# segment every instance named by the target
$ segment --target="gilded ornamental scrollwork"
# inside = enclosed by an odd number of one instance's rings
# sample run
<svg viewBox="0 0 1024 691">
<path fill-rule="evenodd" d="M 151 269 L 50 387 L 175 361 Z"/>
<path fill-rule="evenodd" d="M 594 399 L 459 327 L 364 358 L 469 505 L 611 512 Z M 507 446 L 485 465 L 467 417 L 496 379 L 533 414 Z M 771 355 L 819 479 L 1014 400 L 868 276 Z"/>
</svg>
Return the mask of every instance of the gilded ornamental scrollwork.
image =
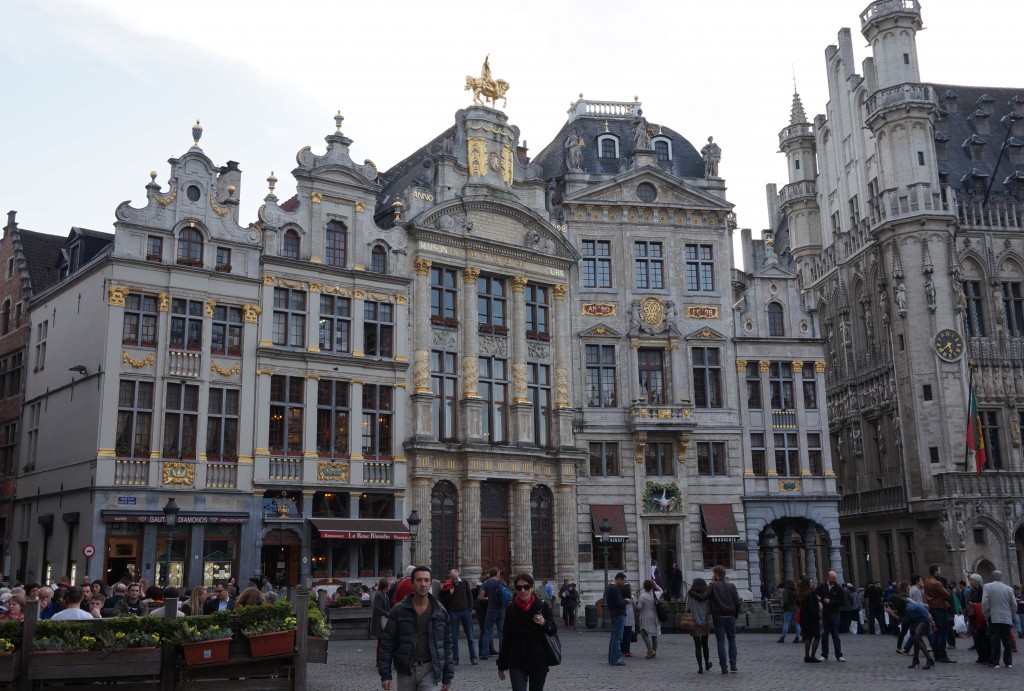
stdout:
<svg viewBox="0 0 1024 691">
<path fill-rule="evenodd" d="M 416 257 L 413 262 L 416 275 L 424 275 L 428 274 L 432 265 L 432 260 L 424 257 Z"/>
<path fill-rule="evenodd" d="M 195 463 L 185 462 L 167 462 L 163 464 L 162 473 L 162 484 L 167 485 L 194 485 L 195 479 Z"/>
<path fill-rule="evenodd" d="M 226 368 L 220 365 L 215 361 L 211 360 L 210 366 L 212 371 L 222 376 L 231 376 L 238 375 L 241 370 L 241 362 L 236 362 L 231 368 Z"/>
<path fill-rule="evenodd" d="M 216 300 L 206 300 L 205 313 L 206 318 L 212 318 L 214 315 L 215 309 L 218 304 Z"/>
<path fill-rule="evenodd" d="M 122 363 L 138 369 L 155 365 L 155 353 L 150 353 L 145 359 L 138 359 L 134 358 L 125 350 L 122 355 Z"/>
<path fill-rule="evenodd" d="M 766 360 L 759 360 L 759 371 L 762 373 L 768 373 L 770 370 L 770 361 Z"/>
<path fill-rule="evenodd" d="M 565 369 L 555 369 L 555 387 L 556 407 L 567 407 L 569 403 L 569 396 L 568 377 Z"/>
<path fill-rule="evenodd" d="M 514 363 L 512 367 L 513 399 L 514 403 L 527 401 L 527 380 L 526 365 L 523 363 Z"/>
<path fill-rule="evenodd" d="M 228 214 L 232 210 L 228 207 L 222 207 L 217 204 L 215 200 L 213 192 L 211 192 L 209 198 L 211 210 L 215 212 L 219 216 L 223 216 Z"/>
<path fill-rule="evenodd" d="M 796 374 L 802 373 L 803 367 L 803 361 L 799 360 L 794 360 L 791 364 L 793 373 Z"/>
<path fill-rule="evenodd" d="M 478 398 L 478 371 L 477 356 L 463 357 L 463 395 L 468 398 Z"/>
<path fill-rule="evenodd" d="M 168 312 L 170 308 L 170 297 L 169 293 L 162 292 L 158 294 L 158 310 L 161 312 Z"/>
<path fill-rule="evenodd" d="M 558 300 L 562 300 L 566 295 L 568 291 L 568 286 L 564 284 L 556 284 L 552 286 L 552 292 L 554 299 Z"/>
<path fill-rule="evenodd" d="M 513 292 L 523 292 L 528 282 L 528 278 L 524 275 L 516 275 L 510 278 Z"/>
<path fill-rule="evenodd" d="M 414 358 L 415 362 L 414 377 L 414 393 L 430 393 L 429 355 L 429 351 L 416 351 Z"/>
<path fill-rule="evenodd" d="M 736 360 L 736 368 L 737 372 L 745 372 L 747 364 L 747 360 Z"/>
<path fill-rule="evenodd" d="M 162 206 L 166 206 L 173 202 L 176 197 L 177 193 L 177 186 L 171 188 L 171 192 L 168 196 L 164 197 L 154 194 L 153 199 Z"/>
<path fill-rule="evenodd" d="M 243 305 L 243 318 L 246 323 L 257 323 L 262 310 L 261 306 L 245 304 L 247 305 Z"/>
<path fill-rule="evenodd" d="M 815 371 L 817 374 L 821 374 L 825 372 L 826 368 L 826 364 L 824 360 L 815 361 Z"/>
<path fill-rule="evenodd" d="M 318 481 L 333 481 L 348 482 L 350 475 L 349 463 L 345 462 L 323 462 L 317 464 L 317 477 Z"/>
<path fill-rule="evenodd" d="M 475 283 L 480 274 L 480 268 L 468 266 L 463 268 L 462 272 L 464 285 L 465 284 Z"/>
</svg>

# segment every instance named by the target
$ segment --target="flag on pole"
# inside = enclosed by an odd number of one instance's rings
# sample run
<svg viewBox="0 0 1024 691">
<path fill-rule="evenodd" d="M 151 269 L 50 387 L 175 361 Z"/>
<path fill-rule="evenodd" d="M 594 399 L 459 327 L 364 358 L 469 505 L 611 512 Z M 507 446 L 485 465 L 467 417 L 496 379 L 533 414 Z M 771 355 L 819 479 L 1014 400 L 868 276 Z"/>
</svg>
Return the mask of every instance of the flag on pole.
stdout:
<svg viewBox="0 0 1024 691">
<path fill-rule="evenodd" d="M 986 459 L 984 439 L 981 428 L 981 421 L 977 406 L 977 401 L 975 392 L 972 385 L 970 393 L 970 410 L 967 431 L 967 448 L 974 452 L 974 456 L 977 475 L 981 475 L 986 463 Z"/>
</svg>

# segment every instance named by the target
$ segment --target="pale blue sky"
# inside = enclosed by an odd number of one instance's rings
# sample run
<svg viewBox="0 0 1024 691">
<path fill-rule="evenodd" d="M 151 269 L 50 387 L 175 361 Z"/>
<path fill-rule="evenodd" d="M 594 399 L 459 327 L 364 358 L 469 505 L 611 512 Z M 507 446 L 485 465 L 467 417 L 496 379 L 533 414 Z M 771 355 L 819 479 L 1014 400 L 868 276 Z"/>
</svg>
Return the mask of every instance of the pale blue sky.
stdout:
<svg viewBox="0 0 1024 691">
<path fill-rule="evenodd" d="M 191 145 L 190 126 L 199 117 L 205 129 L 201 147 L 219 165 L 234 159 L 242 168 L 241 221 L 254 221 L 272 169 L 279 179 L 278 196 L 291 196 L 296 152 L 306 144 L 321 152 L 340 108 L 355 160 L 371 159 L 383 171 L 451 125 L 454 112 L 472 101 L 463 89 L 465 74 L 477 75 L 488 51 L 494 76 L 511 82 L 506 112 L 536 155 L 561 127 L 570 102 L 582 91 L 586 98 L 627 101 L 638 95 L 649 121 L 671 126 L 699 148 L 711 134 L 724 150 L 720 169 L 741 225 L 758 231 L 767 225 L 764 184 L 786 182 L 784 157 L 777 153 L 777 133 L 788 123 L 794 70 L 809 118 L 825 110 L 824 50 L 844 26 L 853 28 L 857 65 L 869 54 L 859 33 L 859 17 L 868 0 L 699 2 L 663 0 L 634 3 L 525 0 L 427 3 L 420 1 L 367 2 L 179 0 L 166 3 L 103 0 L 0 0 L 0 94 L 0 213 L 16 208 L 21 227 L 65 235 L 73 225 L 111 232 L 115 207 L 125 199 L 140 205 L 152 169 L 166 186 L 169 157 L 182 155 Z M 1024 87 L 1018 56 L 1024 3 L 1005 0 L 921 0 L 926 30 L 917 35 L 923 81 Z"/>
</svg>

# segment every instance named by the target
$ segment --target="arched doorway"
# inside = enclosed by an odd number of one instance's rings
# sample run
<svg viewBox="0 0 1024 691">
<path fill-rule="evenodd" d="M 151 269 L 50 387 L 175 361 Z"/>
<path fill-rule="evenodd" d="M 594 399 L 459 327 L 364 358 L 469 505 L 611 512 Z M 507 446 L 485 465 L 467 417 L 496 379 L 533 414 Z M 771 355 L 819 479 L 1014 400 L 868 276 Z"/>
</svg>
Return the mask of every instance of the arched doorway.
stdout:
<svg viewBox="0 0 1024 691">
<path fill-rule="evenodd" d="M 992 580 L 991 576 L 993 571 L 996 570 L 994 565 L 988 560 L 983 558 L 976 565 L 974 571 L 982 577 L 984 583 L 988 583 Z"/>
<path fill-rule="evenodd" d="M 301 547 L 301 539 L 293 530 L 271 529 L 264 534 L 261 555 L 261 573 L 268 576 L 272 584 L 277 588 L 294 586 L 299 584 L 299 558 Z M 246 581 L 245 577 L 237 579 L 240 584 Z"/>
<path fill-rule="evenodd" d="M 761 595 L 774 596 L 778 586 L 789 579 L 797 580 L 804 575 L 809 575 L 819 583 L 831 567 L 829 555 L 830 539 L 828 533 L 822 526 L 811 520 L 799 517 L 785 517 L 774 520 L 763 529 L 759 537 L 759 551 L 761 570 Z"/>
</svg>

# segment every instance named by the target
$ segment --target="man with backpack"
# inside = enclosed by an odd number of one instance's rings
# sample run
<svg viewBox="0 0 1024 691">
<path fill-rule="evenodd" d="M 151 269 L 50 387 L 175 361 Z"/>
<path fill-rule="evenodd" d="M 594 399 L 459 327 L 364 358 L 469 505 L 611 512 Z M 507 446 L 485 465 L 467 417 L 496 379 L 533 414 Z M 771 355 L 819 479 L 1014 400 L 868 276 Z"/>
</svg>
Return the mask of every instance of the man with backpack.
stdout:
<svg viewBox="0 0 1024 691">
<path fill-rule="evenodd" d="M 478 598 L 487 602 L 487 610 L 479 659 L 486 660 L 490 651 L 493 638 L 493 627 L 497 625 L 498 633 L 498 649 L 500 647 L 503 636 L 503 629 L 505 609 L 511 599 L 511 593 L 506 582 L 500 578 L 500 570 L 495 567 L 490 569 L 488 578 L 481 587 Z"/>
</svg>

